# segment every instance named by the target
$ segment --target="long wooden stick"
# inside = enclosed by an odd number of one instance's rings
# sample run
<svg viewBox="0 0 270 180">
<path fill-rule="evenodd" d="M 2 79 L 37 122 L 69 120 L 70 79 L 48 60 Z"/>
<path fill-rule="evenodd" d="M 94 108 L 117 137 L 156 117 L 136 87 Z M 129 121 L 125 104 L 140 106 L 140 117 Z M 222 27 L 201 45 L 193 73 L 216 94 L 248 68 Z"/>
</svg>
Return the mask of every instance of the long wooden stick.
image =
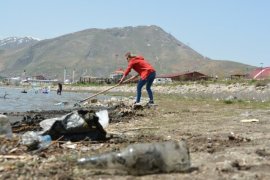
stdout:
<svg viewBox="0 0 270 180">
<path fill-rule="evenodd" d="M 94 97 L 98 95 L 106 92 L 114 88 L 119 86 L 120 85 L 122 84 L 117 84 L 116 85 L 109 88 L 105 90 L 99 92 L 84 99 L 78 102 L 81 103 Z M 133 79 L 134 77 L 133 75 L 132 77 L 124 81 L 123 81 L 122 85 L 124 83 L 126 83 Z"/>
</svg>

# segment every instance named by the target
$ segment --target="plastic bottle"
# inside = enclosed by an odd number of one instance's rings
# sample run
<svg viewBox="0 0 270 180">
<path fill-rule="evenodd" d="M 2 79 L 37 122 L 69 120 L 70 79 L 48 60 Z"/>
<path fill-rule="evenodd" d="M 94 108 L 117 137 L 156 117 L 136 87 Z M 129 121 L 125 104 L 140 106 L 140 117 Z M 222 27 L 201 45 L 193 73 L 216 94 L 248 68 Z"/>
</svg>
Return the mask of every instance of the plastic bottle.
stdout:
<svg viewBox="0 0 270 180">
<path fill-rule="evenodd" d="M 44 149 L 46 148 L 51 144 L 52 140 L 51 136 L 49 135 L 45 135 L 43 136 L 39 136 L 39 148 Z"/>
<path fill-rule="evenodd" d="M 28 131 L 22 135 L 22 144 L 26 145 L 27 146 L 29 150 L 42 149 L 43 149 L 47 148 L 50 144 L 52 140 L 50 135 L 43 135 L 45 136 L 40 135 L 37 133 L 33 131 Z"/>
<path fill-rule="evenodd" d="M 3 136 L 7 138 L 11 139 L 13 135 L 11 126 L 8 118 L 7 117 L 7 116 L 0 114 L 0 136 Z"/>
<path fill-rule="evenodd" d="M 169 141 L 167 142 L 129 145 L 128 147 L 122 150 L 118 153 L 113 152 L 104 154 L 97 156 L 82 158 L 78 160 L 78 164 L 84 165 L 88 167 L 99 168 L 106 168 L 119 169 L 126 170 L 129 174 L 138 175 L 157 173 L 182 172 L 187 171 L 190 167 L 190 158 L 189 151 L 187 145 L 184 141 L 177 142 L 173 141 Z"/>
</svg>

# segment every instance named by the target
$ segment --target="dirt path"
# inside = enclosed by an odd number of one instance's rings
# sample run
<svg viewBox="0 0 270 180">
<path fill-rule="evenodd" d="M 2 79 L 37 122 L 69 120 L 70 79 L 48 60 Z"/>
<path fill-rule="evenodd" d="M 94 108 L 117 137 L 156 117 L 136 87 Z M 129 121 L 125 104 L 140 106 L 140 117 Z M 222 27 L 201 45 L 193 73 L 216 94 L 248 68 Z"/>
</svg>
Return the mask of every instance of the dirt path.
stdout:
<svg viewBox="0 0 270 180">
<path fill-rule="evenodd" d="M 223 101 L 216 101 L 204 99 L 185 99 L 178 96 L 170 95 L 161 95 L 156 98 L 157 107 L 149 109 L 147 108 L 133 112 L 127 111 L 131 114 L 117 117 L 113 117 L 114 121 L 109 126 L 106 130 L 113 138 L 107 141 L 101 142 L 82 142 L 78 143 L 75 149 L 67 148 L 62 145 L 66 142 L 58 142 L 52 145 L 48 150 L 36 155 L 31 155 L 18 144 L 17 149 L 5 154 L 22 155 L 26 157 L 22 159 L 8 159 L 0 158 L 1 163 L 0 168 L 0 179 L 4 178 L 16 179 L 18 178 L 27 179 L 31 177 L 56 179 L 83 179 L 91 177 L 91 179 L 154 179 L 270 179 L 270 106 L 269 102 L 260 103 L 256 102 L 233 101 L 230 103 Z M 126 175 L 119 175 L 118 171 L 94 170 L 80 167 L 76 165 L 75 160 L 78 158 L 110 151 L 116 151 L 132 143 L 147 142 L 156 142 L 168 140 L 179 140 L 181 139 L 186 140 L 189 146 L 193 171 L 186 173 L 158 174 L 135 177 Z M 250 122 L 244 123 L 240 121 L 244 119 L 258 119 L 258 122 Z M 1 152 L 3 155 L 4 149 L 2 145 Z M 9 152 L 13 149 L 6 146 Z"/>
</svg>

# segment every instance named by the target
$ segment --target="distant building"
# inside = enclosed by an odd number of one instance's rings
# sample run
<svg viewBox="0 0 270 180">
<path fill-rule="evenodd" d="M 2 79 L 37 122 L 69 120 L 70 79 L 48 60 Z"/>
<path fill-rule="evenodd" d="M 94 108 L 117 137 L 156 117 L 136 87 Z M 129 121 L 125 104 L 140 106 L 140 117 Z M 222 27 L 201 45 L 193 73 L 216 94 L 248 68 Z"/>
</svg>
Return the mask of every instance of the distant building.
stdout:
<svg viewBox="0 0 270 180">
<path fill-rule="evenodd" d="M 230 77 L 232 80 L 235 79 L 244 79 L 248 78 L 248 74 L 244 74 L 239 73 L 235 74 L 230 75 Z"/>
<path fill-rule="evenodd" d="M 32 76 L 32 78 L 30 79 L 35 80 L 46 80 L 46 78 L 45 77 L 41 75 L 36 75 L 38 76 Z"/>
<path fill-rule="evenodd" d="M 36 83 L 41 84 L 55 84 L 59 82 L 57 79 L 51 80 L 46 79 L 45 77 L 41 75 L 37 75 L 37 76 L 28 77 L 25 79 L 21 81 L 21 83 L 25 83 L 36 84 Z"/>
<path fill-rule="evenodd" d="M 257 68 L 252 71 L 249 75 L 249 78 L 254 79 L 270 79 L 270 67 L 266 67 L 262 68 Z"/>
<path fill-rule="evenodd" d="M 104 83 L 108 84 L 111 83 L 108 78 L 104 78 L 89 76 L 84 76 L 80 77 L 80 78 L 79 82 L 84 83 L 91 83 L 106 84 Z"/>
<path fill-rule="evenodd" d="M 167 74 L 163 75 L 159 75 L 155 78 L 169 78 L 173 81 L 186 81 L 191 80 L 189 81 L 202 80 L 206 80 L 211 78 L 211 77 L 202 73 L 195 71 L 191 72 L 181 73 Z"/>
</svg>

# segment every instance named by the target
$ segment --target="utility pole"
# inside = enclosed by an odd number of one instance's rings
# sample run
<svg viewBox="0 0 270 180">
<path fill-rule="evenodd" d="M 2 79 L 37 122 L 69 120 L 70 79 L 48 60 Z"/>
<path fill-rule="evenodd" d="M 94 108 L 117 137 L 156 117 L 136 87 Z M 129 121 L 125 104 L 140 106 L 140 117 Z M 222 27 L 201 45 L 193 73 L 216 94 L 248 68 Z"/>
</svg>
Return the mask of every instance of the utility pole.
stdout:
<svg viewBox="0 0 270 180">
<path fill-rule="evenodd" d="M 76 82 L 75 81 L 75 67 L 73 70 L 73 78 L 72 83 Z"/>
<path fill-rule="evenodd" d="M 66 66 L 64 69 L 64 77 L 63 81 L 65 84 L 66 78 Z"/>
</svg>

